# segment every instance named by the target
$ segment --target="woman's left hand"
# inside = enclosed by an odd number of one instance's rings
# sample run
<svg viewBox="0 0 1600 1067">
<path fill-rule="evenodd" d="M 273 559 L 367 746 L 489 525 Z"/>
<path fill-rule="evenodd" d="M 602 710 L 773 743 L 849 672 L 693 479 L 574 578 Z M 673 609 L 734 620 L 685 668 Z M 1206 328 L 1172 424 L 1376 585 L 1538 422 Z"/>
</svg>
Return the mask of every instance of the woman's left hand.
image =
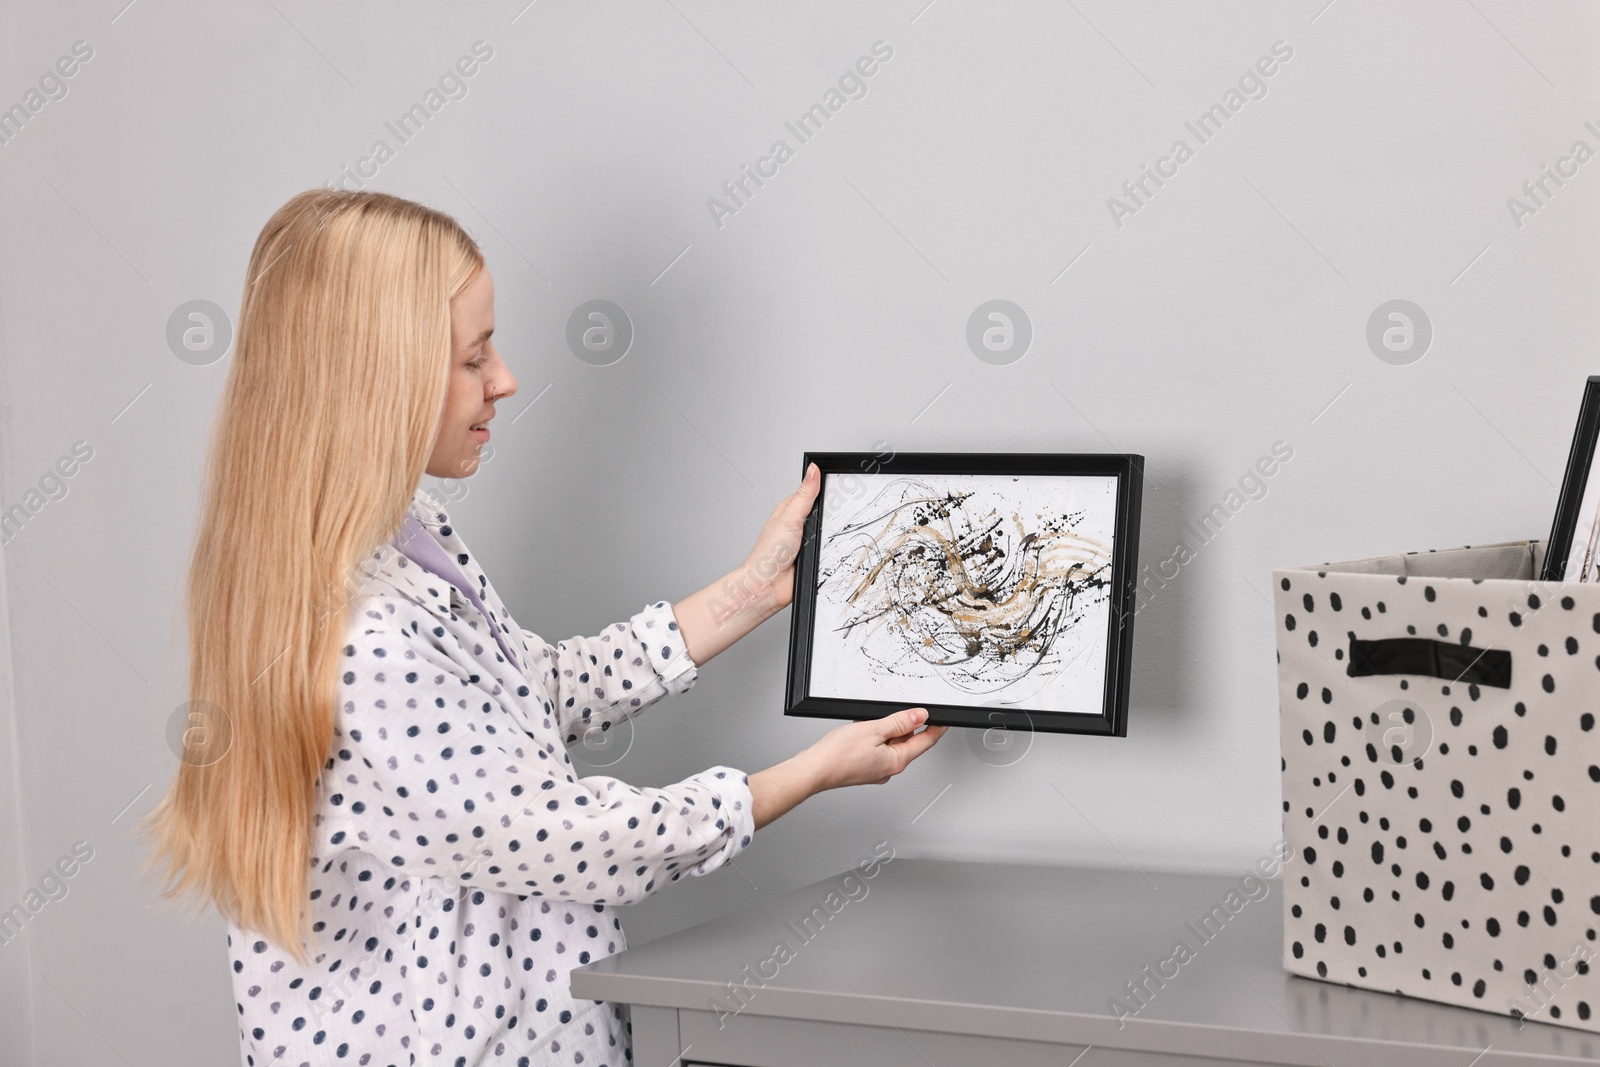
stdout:
<svg viewBox="0 0 1600 1067">
<path fill-rule="evenodd" d="M 692 662 L 702 666 L 793 600 L 794 566 L 804 535 L 804 525 L 820 488 L 821 472 L 813 462 L 809 466 L 799 488 L 780 502 L 768 518 L 745 562 L 727 576 L 673 605 L 674 616 L 685 641 Z"/>
<path fill-rule="evenodd" d="M 794 566 L 802 541 L 805 521 L 814 504 L 820 484 L 820 471 L 814 462 L 808 466 L 800 488 L 779 502 L 761 530 L 754 547 L 740 568 L 741 585 L 750 591 L 759 603 L 775 612 L 790 604 L 793 598 Z"/>
</svg>

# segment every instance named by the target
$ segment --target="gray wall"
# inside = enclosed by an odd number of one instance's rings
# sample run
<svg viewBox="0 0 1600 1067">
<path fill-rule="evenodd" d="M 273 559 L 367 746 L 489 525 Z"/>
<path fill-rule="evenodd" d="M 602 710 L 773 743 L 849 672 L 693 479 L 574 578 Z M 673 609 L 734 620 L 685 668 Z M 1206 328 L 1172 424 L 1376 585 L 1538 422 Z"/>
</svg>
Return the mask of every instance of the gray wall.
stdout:
<svg viewBox="0 0 1600 1067">
<path fill-rule="evenodd" d="M 1294 454 L 1139 614 L 1128 738 L 1037 737 L 1019 762 L 996 766 L 957 732 L 891 785 L 825 793 L 780 820 L 730 869 L 669 891 L 625 914 L 635 944 L 838 871 L 887 838 L 899 854 L 1238 873 L 1279 838 L 1278 734 L 1268 570 L 1273 566 L 1547 534 L 1584 375 L 1594 367 L 1600 159 L 1587 162 L 1535 212 L 1514 214 L 1507 201 L 1581 139 L 1600 150 L 1596 9 L 1583 3 L 1304 1 L 1292 3 L 839 3 L 772 9 L 707 3 L 245 4 L 107 2 L 0 7 L 0 106 L 9 106 L 81 40 L 94 54 L 0 151 L 0 507 L 18 504 L 80 440 L 94 453 L 3 548 L 11 663 L 0 662 L 0 908 L 16 901 L 80 840 L 95 854 L 0 954 L 0 1043 L 7 1063 L 226 1062 L 238 1054 L 221 925 L 159 908 L 130 829 L 174 771 L 165 728 L 184 691 L 182 584 L 206 435 L 228 362 L 190 364 L 168 346 L 168 318 L 193 299 L 236 313 L 250 244 L 270 213 L 295 191 L 334 179 L 382 138 L 396 150 L 369 184 L 449 210 L 481 238 L 497 280 L 498 338 L 522 385 L 497 428 L 494 452 L 454 511 L 522 624 L 550 639 L 597 631 L 657 598 L 681 598 L 737 565 L 809 449 L 1140 451 L 1149 458 L 1141 557 L 1152 565 L 1280 439 Z M 719 761 L 755 771 L 805 747 L 831 724 L 781 716 L 787 614 L 709 664 L 697 689 L 640 717 L 631 750 L 607 772 L 662 785 Z M 578 360 L 563 340 L 570 312 L 597 297 L 622 305 L 637 332 L 626 358 L 603 368 Z M 969 314 L 996 297 L 1025 309 L 1034 337 L 1022 359 L 980 361 L 965 341 Z M 384 129 L 480 39 L 494 54 L 406 145 Z M 784 129 L 880 39 L 894 53 L 806 144 Z M 1428 350 L 1380 359 L 1366 339 L 1370 316 L 1397 298 L 1420 305 L 1433 329 Z M 1206 144 L 1185 129 L 1280 40 L 1294 51 Z M 738 212 L 715 221 L 706 201 L 783 137 L 795 152 Z M 1194 153 L 1133 212 L 1115 220 L 1107 200 L 1183 138 Z"/>
</svg>

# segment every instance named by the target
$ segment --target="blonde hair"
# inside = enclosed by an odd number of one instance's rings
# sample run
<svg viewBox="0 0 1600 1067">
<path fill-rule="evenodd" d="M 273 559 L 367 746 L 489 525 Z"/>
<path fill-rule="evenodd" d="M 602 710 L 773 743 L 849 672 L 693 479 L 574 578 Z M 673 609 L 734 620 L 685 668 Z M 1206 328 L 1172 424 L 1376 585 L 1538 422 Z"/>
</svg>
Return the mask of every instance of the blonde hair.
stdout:
<svg viewBox="0 0 1600 1067">
<path fill-rule="evenodd" d="M 165 897 L 197 898 L 243 928 L 261 933 L 304 963 L 311 933 L 307 911 L 312 824 L 318 780 L 332 754 L 338 662 L 362 565 L 398 531 L 438 436 L 451 360 L 450 302 L 483 267 L 482 251 L 454 219 L 422 205 L 384 193 L 318 188 L 295 195 L 270 218 L 252 248 L 234 352 L 212 433 L 207 479 L 187 587 L 190 723 L 174 783 L 142 824 L 155 840 L 149 868 L 162 871 Z"/>
</svg>

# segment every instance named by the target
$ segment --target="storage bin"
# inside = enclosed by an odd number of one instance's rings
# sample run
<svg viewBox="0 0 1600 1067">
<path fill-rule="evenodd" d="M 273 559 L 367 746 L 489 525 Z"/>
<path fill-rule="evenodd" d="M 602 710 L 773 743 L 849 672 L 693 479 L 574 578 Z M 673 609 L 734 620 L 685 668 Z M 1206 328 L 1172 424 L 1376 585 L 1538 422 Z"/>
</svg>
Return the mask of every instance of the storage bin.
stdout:
<svg viewBox="0 0 1600 1067">
<path fill-rule="evenodd" d="M 1600 1033 L 1600 984 L 1593 966 L 1600 913 L 1600 662 L 1600 584 L 1537 581 L 1545 543 L 1519 541 L 1273 570 L 1284 804 L 1284 967 L 1296 974 Z"/>
</svg>

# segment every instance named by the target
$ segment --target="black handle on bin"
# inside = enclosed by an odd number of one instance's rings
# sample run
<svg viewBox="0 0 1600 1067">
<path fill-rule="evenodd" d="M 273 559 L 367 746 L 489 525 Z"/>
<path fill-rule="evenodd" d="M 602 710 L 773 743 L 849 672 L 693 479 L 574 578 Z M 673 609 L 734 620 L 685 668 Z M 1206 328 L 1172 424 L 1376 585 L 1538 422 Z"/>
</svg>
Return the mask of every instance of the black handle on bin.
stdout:
<svg viewBox="0 0 1600 1067">
<path fill-rule="evenodd" d="M 1467 682 L 1502 688 L 1510 688 L 1512 660 L 1510 650 L 1482 649 L 1467 645 L 1416 637 L 1363 640 L 1351 636 L 1347 674 L 1353 677 L 1379 675 L 1408 674 L 1438 678 L 1453 682 Z"/>
</svg>

